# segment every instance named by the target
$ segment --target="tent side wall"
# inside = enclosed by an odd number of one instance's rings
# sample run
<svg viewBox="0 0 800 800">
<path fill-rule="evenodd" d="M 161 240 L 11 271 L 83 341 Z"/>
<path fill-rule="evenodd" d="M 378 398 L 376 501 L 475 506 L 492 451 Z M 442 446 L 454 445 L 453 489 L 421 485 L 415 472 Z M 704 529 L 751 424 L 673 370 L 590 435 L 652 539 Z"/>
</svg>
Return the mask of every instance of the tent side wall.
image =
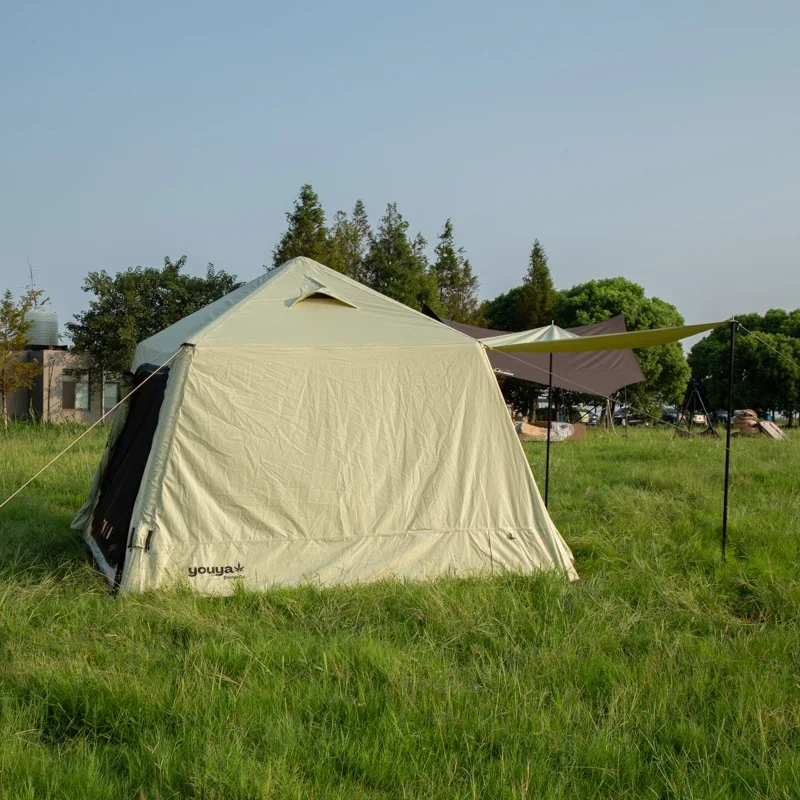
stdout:
<svg viewBox="0 0 800 800">
<path fill-rule="evenodd" d="M 173 413 L 174 429 L 153 460 L 163 479 L 148 479 L 149 502 L 137 502 L 139 531 L 153 530 L 129 551 L 122 588 L 128 592 L 183 582 L 203 592 L 228 593 L 238 577 L 251 589 L 313 580 L 324 584 L 375 580 L 383 577 L 428 578 L 444 573 L 466 574 L 504 568 L 522 571 L 557 568 L 574 577 L 571 554 L 547 515 L 485 354 L 478 343 L 465 343 L 426 346 L 225 348 L 197 347 L 188 365 L 180 410 Z"/>
</svg>

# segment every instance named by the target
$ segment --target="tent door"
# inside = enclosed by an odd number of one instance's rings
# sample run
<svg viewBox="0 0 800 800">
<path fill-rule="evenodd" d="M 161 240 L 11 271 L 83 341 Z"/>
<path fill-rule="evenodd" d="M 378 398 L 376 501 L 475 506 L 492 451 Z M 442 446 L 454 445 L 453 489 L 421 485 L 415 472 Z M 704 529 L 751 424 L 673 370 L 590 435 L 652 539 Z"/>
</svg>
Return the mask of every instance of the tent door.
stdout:
<svg viewBox="0 0 800 800">
<path fill-rule="evenodd" d="M 115 573 L 118 581 L 122 573 L 132 513 L 157 426 L 168 378 L 168 368 L 157 371 L 155 367 L 147 365 L 138 369 L 133 382 L 134 391 L 130 396 L 128 417 L 111 454 L 108 467 L 100 488 L 99 497 L 92 519 L 91 534 L 109 569 Z"/>
</svg>

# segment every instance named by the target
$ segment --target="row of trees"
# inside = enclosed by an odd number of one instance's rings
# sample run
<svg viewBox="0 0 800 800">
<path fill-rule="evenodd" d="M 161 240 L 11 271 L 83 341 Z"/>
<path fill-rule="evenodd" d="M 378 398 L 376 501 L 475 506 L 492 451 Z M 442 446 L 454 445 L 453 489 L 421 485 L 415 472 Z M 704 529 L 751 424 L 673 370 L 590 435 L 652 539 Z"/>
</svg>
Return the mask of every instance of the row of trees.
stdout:
<svg viewBox="0 0 800 800">
<path fill-rule="evenodd" d="M 307 183 L 301 189 L 292 211 L 286 214 L 288 227 L 273 252 L 273 266 L 277 267 L 293 257 L 308 256 L 367 285 L 387 296 L 418 310 L 426 305 L 448 318 L 461 322 L 475 321 L 478 310 L 478 280 L 463 249 L 456 245 L 452 221 L 447 218 L 434 250 L 434 260 L 430 262 L 426 254 L 427 241 L 420 232 L 411 237 L 408 223 L 399 211 L 396 203 L 389 203 L 377 227 L 373 232 L 363 201 L 357 200 L 350 215 L 345 211 L 337 211 L 329 228 L 326 223 L 325 212 L 313 187 Z"/>
<path fill-rule="evenodd" d="M 444 318 L 510 331 L 546 325 L 552 320 L 565 327 L 599 321 L 624 312 L 631 328 L 645 328 L 682 323 L 682 319 L 673 306 L 646 297 L 643 288 L 621 278 L 589 282 L 565 291 L 555 290 L 544 247 L 536 240 L 520 285 L 481 305 L 478 300 L 478 281 L 463 248 L 456 243 L 452 221 L 447 218 L 429 260 L 426 239 L 419 233 L 412 235 L 395 202 L 389 204 L 374 230 L 362 200 L 357 200 L 351 213 L 337 211 L 329 227 L 318 195 L 310 185 L 304 185 L 287 216 L 287 229 L 273 251 L 272 267 L 298 255 L 307 255 L 417 310 L 427 305 Z M 88 274 L 82 287 L 91 297 L 87 308 L 66 325 L 75 352 L 88 356 L 94 366 L 94 385 L 101 389 L 104 375 L 127 371 L 137 343 L 238 287 L 237 277 L 209 264 L 204 278 L 185 274 L 186 256 L 173 261 L 167 256 L 161 269 L 138 266 L 112 275 L 105 270 Z M 638 353 L 647 380 L 630 394 L 637 403 L 675 402 L 682 395 L 689 372 L 679 344 Z"/>
<path fill-rule="evenodd" d="M 555 288 L 544 247 L 535 240 L 521 284 L 485 303 L 478 303 L 478 281 L 462 247 L 456 245 L 452 222 L 449 218 L 438 238 L 432 262 L 425 257 L 426 239 L 418 232 L 412 239 L 409 227 L 394 203 L 389 203 L 376 231 L 372 230 L 364 203 L 358 199 L 351 214 L 338 210 L 329 228 L 319 198 L 311 185 L 304 185 L 287 218 L 288 227 L 273 252 L 273 267 L 293 257 L 307 255 L 374 288 L 384 294 L 419 310 L 424 303 L 445 318 L 506 331 L 525 330 L 554 322 L 566 328 L 601 321 L 617 314 L 625 314 L 630 329 L 642 329 L 684 324 L 677 308 L 656 298 L 647 298 L 642 287 L 621 277 L 588 282 L 562 292 Z M 649 406 L 682 400 L 690 373 L 681 345 L 676 344 L 636 351 L 647 381 L 630 389 L 631 402 Z"/>
<path fill-rule="evenodd" d="M 648 298 L 642 286 L 622 277 L 594 280 L 574 286 L 567 290 L 555 290 L 544 249 L 537 239 L 531 251 L 528 269 L 520 285 L 483 304 L 478 310 L 486 326 L 500 330 L 514 331 L 546 325 L 553 321 L 561 327 L 568 328 L 597 323 L 623 313 L 629 330 L 641 330 L 682 325 L 685 320 L 674 306 L 657 298 Z M 691 373 L 680 342 L 658 347 L 639 349 L 635 352 L 645 378 L 645 382 L 628 387 L 627 395 L 630 405 L 656 412 L 656 407 L 664 403 L 679 403 L 683 397 Z"/>
<path fill-rule="evenodd" d="M 519 285 L 482 304 L 478 300 L 478 280 L 463 249 L 456 242 L 452 221 L 447 218 L 429 259 L 426 239 L 419 233 L 413 235 L 395 203 L 389 203 L 374 230 L 362 200 L 357 200 L 351 212 L 337 211 L 329 226 L 320 201 L 311 185 L 304 185 L 287 216 L 287 229 L 273 251 L 272 268 L 299 254 L 313 258 L 417 310 L 426 305 L 445 318 L 505 331 L 516 331 L 554 323 L 566 328 L 598 322 L 623 313 L 631 331 L 684 324 L 684 319 L 674 306 L 645 294 L 644 288 L 622 277 L 593 280 L 562 291 L 555 288 L 544 247 L 536 239 Z M 162 268 L 136 267 L 112 275 L 104 270 L 87 275 L 82 289 L 91 295 L 87 309 L 66 325 L 74 351 L 88 356 L 100 375 L 127 371 L 137 343 L 240 286 L 236 276 L 209 264 L 204 277 L 186 274 L 186 256 L 173 260 L 167 257 Z M 737 407 L 792 409 L 800 407 L 800 374 L 792 362 L 800 362 L 800 312 L 770 311 L 766 316 L 744 315 L 739 319 L 767 343 L 742 337 L 737 360 Z M 706 387 L 711 406 L 723 407 L 727 375 L 727 342 L 725 330 L 718 330 L 694 347 L 688 362 L 679 343 L 635 351 L 646 380 L 627 389 L 629 403 L 641 408 L 681 402 L 691 374 Z M 17 303 L 6 292 L 0 322 L 1 392 L 3 397 L 31 380 L 35 367 L 17 367 L 26 332 L 24 313 L 42 297 L 27 296 Z M 767 352 L 771 347 L 786 356 L 786 360 Z"/>
</svg>

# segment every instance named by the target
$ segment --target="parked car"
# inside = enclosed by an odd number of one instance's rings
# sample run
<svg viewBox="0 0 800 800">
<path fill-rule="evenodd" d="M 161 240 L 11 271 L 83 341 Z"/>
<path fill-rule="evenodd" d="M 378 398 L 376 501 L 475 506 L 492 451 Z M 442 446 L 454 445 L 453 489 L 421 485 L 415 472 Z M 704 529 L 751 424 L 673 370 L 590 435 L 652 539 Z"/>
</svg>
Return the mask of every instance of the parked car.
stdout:
<svg viewBox="0 0 800 800">
<path fill-rule="evenodd" d="M 679 416 L 678 410 L 674 407 L 665 407 L 662 409 L 661 420 L 662 422 L 673 425 L 677 424 Z"/>
<path fill-rule="evenodd" d="M 639 415 L 632 410 L 621 407 L 614 412 L 614 424 L 619 425 L 626 424 L 630 426 L 638 426 L 647 424 L 647 419 Z"/>
</svg>

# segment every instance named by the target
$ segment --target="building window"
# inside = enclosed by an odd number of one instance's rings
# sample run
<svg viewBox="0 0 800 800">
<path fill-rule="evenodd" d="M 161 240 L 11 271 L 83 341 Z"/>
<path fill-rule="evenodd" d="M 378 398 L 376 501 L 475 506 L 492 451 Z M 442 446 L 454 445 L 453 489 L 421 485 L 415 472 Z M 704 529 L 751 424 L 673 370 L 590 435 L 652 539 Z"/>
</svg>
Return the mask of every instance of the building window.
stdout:
<svg viewBox="0 0 800 800">
<path fill-rule="evenodd" d="M 72 379 L 62 379 L 62 409 L 67 410 L 75 410 L 75 381 Z"/>
<path fill-rule="evenodd" d="M 84 378 L 75 383 L 75 409 L 78 410 L 88 411 L 90 408 L 90 396 L 88 379 Z"/>
<path fill-rule="evenodd" d="M 107 411 L 114 407 L 119 401 L 119 384 L 115 382 L 106 382 L 104 386 L 104 409 Z"/>
</svg>

